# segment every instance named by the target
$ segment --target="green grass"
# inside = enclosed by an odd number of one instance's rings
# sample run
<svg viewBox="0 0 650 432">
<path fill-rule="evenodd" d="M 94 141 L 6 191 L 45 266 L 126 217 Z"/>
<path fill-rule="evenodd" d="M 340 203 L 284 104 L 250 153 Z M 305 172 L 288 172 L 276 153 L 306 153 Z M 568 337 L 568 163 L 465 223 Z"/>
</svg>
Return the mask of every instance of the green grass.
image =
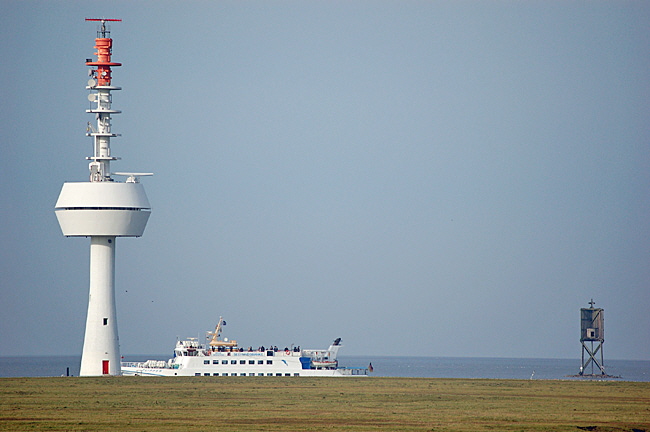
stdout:
<svg viewBox="0 0 650 432">
<path fill-rule="evenodd" d="M 97 378 L 62 378 L 0 378 L 0 431 L 56 430 L 77 431 L 371 431 L 379 430 L 394 431 L 650 431 L 650 383 L 632 382 L 487 380 L 407 378 L 298 378 L 276 377 L 191 377 L 161 378 L 127 377 Z"/>
</svg>

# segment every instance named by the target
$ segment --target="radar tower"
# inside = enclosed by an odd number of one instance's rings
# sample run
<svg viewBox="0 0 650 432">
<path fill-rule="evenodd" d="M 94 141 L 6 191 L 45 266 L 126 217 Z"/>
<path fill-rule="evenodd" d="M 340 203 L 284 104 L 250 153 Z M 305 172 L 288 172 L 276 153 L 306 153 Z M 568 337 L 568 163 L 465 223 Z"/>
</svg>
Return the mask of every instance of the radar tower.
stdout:
<svg viewBox="0 0 650 432">
<path fill-rule="evenodd" d="M 91 67 L 88 84 L 90 107 L 86 112 L 95 115 L 96 123 L 94 128 L 89 121 L 86 134 L 93 139 L 93 155 L 89 157 L 89 182 L 65 182 L 55 205 L 55 212 L 63 234 L 67 237 L 90 237 L 90 283 L 88 308 L 80 372 L 82 376 L 121 375 L 121 370 L 114 283 L 115 265 L 115 246 L 117 237 L 141 237 L 152 210 L 143 187 L 139 182 L 139 177 L 153 174 L 149 173 L 110 173 L 110 162 L 120 159 L 111 155 L 111 138 L 121 136 L 111 131 L 111 115 L 121 112 L 112 108 L 112 92 L 122 89 L 112 85 L 112 68 L 122 65 L 112 61 L 112 40 L 107 22 L 120 22 L 120 19 L 90 19 L 85 20 L 99 22 L 95 44 L 97 60 L 86 59 L 86 65 Z M 114 181 L 112 175 L 128 176 L 125 182 Z"/>
</svg>

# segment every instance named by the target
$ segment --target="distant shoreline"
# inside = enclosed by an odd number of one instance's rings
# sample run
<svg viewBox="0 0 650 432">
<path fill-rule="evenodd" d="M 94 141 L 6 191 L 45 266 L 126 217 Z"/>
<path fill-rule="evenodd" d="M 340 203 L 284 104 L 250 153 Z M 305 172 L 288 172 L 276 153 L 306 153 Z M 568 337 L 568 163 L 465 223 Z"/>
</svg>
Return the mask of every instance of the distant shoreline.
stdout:
<svg viewBox="0 0 650 432">
<path fill-rule="evenodd" d="M 599 379 L 603 378 L 586 378 L 570 377 L 578 374 L 580 362 L 575 359 L 534 359 L 498 358 L 429 357 L 371 356 L 350 356 L 340 355 L 339 364 L 345 367 L 368 367 L 371 362 L 374 370 L 370 375 L 376 377 L 490 379 L 578 380 Z M 22 356 L 0 357 L 0 377 L 57 377 L 68 374 L 75 376 L 79 375 L 80 355 L 75 356 L 50 356 L 46 357 Z M 630 361 L 614 360 L 605 360 L 607 375 L 622 377 L 609 379 L 636 382 L 650 382 L 650 361 L 634 360 Z M 148 355 L 124 355 L 124 361 L 144 361 L 150 359 L 167 360 L 168 355 Z M 584 370 L 588 375 L 592 370 Z"/>
</svg>

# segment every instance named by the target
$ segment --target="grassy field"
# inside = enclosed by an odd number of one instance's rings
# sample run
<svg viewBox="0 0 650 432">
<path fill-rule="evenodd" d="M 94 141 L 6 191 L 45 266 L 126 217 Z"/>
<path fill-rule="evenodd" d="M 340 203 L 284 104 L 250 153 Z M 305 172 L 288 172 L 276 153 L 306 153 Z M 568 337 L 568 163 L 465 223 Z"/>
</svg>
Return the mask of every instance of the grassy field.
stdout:
<svg viewBox="0 0 650 432">
<path fill-rule="evenodd" d="M 650 431 L 650 383 L 632 382 L 488 380 L 401 378 L 182 377 L 174 378 L 114 377 L 110 378 L 0 378 L 0 431 L 50 430 L 87 431 L 240 431 L 495 431 Z"/>
</svg>

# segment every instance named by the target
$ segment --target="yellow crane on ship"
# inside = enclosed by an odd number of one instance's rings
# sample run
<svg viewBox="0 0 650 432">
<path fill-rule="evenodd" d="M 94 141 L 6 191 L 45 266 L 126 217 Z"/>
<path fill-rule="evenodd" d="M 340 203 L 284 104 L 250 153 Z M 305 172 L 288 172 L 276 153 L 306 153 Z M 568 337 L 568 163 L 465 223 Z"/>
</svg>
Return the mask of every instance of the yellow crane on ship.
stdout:
<svg viewBox="0 0 650 432">
<path fill-rule="evenodd" d="M 237 347 L 237 340 L 221 340 L 220 338 L 223 327 L 226 323 L 221 316 L 214 332 L 208 332 L 209 338 L 211 334 L 211 338 L 209 344 L 212 347 L 218 348 L 221 347 L 227 347 L 232 348 Z"/>
</svg>

